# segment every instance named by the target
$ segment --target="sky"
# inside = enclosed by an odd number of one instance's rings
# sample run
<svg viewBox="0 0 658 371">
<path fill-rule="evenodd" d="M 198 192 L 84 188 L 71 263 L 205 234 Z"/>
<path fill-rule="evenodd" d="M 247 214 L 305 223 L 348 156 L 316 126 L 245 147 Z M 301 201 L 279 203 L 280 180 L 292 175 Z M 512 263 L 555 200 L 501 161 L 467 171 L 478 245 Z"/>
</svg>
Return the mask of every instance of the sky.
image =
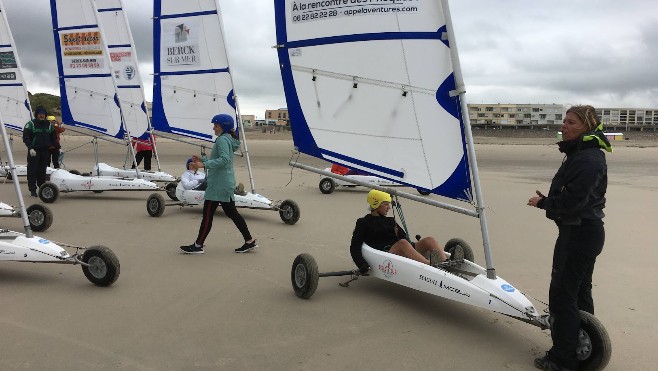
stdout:
<svg viewBox="0 0 658 371">
<path fill-rule="evenodd" d="M 525 0 L 450 0 L 450 6 L 466 89 L 466 101 L 470 103 L 526 103 L 589 104 L 600 107 L 658 108 L 658 7 L 655 0 L 555 0 L 547 1 Z M 273 0 L 220 0 L 230 64 L 242 115 L 252 114 L 262 119 L 266 109 L 275 109 L 286 106 L 276 52 Z M 0 0 L 4 3 L 9 23 L 13 33 L 28 89 L 32 93 L 59 94 L 49 0 Z M 123 0 L 135 42 L 147 100 L 152 98 L 152 22 L 153 0 Z"/>
</svg>

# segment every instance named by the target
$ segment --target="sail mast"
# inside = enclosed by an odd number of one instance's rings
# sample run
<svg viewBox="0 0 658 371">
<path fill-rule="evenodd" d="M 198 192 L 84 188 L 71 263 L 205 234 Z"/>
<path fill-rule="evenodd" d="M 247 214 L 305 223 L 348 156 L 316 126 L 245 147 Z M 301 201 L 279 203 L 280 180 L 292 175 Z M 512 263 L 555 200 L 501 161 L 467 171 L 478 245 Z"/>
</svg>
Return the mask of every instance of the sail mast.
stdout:
<svg viewBox="0 0 658 371">
<path fill-rule="evenodd" d="M 462 74 L 454 31 L 453 25 L 451 19 L 448 0 L 440 0 L 445 17 L 447 33 L 450 49 L 456 88 L 453 94 L 459 95 L 459 99 L 461 108 L 464 129 L 468 148 L 467 153 L 472 173 L 476 199 L 476 207 L 479 217 L 483 242 L 488 279 L 495 279 L 496 275 L 490 245 L 485 208 L 481 188 L 473 138 L 467 106 L 465 99 L 465 87 Z"/>
</svg>

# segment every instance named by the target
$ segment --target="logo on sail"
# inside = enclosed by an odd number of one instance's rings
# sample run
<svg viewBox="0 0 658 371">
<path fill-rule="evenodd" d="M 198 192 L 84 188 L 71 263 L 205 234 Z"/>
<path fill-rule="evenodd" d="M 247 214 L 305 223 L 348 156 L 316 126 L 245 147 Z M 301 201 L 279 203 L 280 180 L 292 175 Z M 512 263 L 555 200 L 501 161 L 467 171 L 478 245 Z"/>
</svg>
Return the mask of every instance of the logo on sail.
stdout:
<svg viewBox="0 0 658 371">
<path fill-rule="evenodd" d="M 200 66 L 199 23 L 194 21 L 189 21 L 185 23 L 171 22 L 162 24 L 162 32 L 161 59 L 163 65 L 171 67 L 179 67 Z"/>
<path fill-rule="evenodd" d="M 124 69 L 124 76 L 127 80 L 131 80 L 135 77 L 136 73 L 135 72 L 135 68 L 132 66 L 126 66 Z"/>
<path fill-rule="evenodd" d="M 9 51 L 7 52 L 0 52 L 0 69 L 4 69 L 17 68 L 16 57 L 15 59 L 14 53 L 13 51 Z"/>
</svg>

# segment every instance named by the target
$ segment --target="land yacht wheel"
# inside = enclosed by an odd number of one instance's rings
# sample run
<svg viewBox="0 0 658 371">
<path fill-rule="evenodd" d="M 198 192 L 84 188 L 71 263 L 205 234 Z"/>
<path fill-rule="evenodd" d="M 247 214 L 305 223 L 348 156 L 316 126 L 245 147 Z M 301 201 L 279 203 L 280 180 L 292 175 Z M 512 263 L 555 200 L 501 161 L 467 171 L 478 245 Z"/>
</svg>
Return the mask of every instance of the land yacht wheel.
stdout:
<svg viewBox="0 0 658 371">
<path fill-rule="evenodd" d="M 447 241 L 444 247 L 444 250 L 452 255 L 454 251 L 455 246 L 459 245 L 462 247 L 464 254 L 464 259 L 469 261 L 474 262 L 474 254 L 470 246 L 462 239 L 458 238 L 454 238 Z"/>
<path fill-rule="evenodd" d="M 118 259 L 114 253 L 108 248 L 104 246 L 93 246 L 87 249 L 86 249 L 82 257 L 82 261 L 88 265 L 82 265 L 83 272 L 89 281 L 98 286 L 108 286 L 112 284 L 117 280 L 120 273 L 120 264 Z"/>
<path fill-rule="evenodd" d="M 309 254 L 304 253 L 297 256 L 292 264 L 291 275 L 291 282 L 295 293 L 298 297 L 306 299 L 310 298 L 313 295 L 317 288 L 319 277 L 318 267 L 314 258 Z"/>
<path fill-rule="evenodd" d="M 332 194 L 335 189 L 336 185 L 334 180 L 330 178 L 323 178 L 320 180 L 319 187 L 320 191 L 324 194 Z"/>
<path fill-rule="evenodd" d="M 30 226 L 31 229 L 36 232 L 41 232 L 46 230 L 52 225 L 53 219 L 53 215 L 51 210 L 46 206 L 42 204 L 35 204 L 30 206 L 26 210 Z"/>
<path fill-rule="evenodd" d="M 612 350 L 611 341 L 607 332 L 600 321 L 591 314 L 584 311 L 580 311 L 581 328 L 579 334 L 579 343 L 577 349 L 577 356 L 579 361 L 578 370 L 601 370 L 606 367 L 610 359 Z"/>
<path fill-rule="evenodd" d="M 38 195 L 41 200 L 46 203 L 52 203 L 56 201 L 58 197 L 59 193 L 58 187 L 54 184 L 50 182 L 45 182 L 39 187 L 38 191 Z"/>
<path fill-rule="evenodd" d="M 179 201 L 177 197 L 176 198 L 176 193 L 177 183 L 173 182 L 172 182 L 165 184 L 165 190 L 167 195 L 170 199 L 175 201 Z"/>
<path fill-rule="evenodd" d="M 158 217 L 162 215 L 165 209 L 165 203 L 164 199 L 161 195 L 157 193 L 153 193 L 148 197 L 146 205 L 148 214 L 153 217 Z"/>
<path fill-rule="evenodd" d="M 291 200 L 284 200 L 279 207 L 279 213 L 281 218 L 286 224 L 293 225 L 299 220 L 300 216 L 300 211 L 299 207 L 297 203 Z"/>
</svg>

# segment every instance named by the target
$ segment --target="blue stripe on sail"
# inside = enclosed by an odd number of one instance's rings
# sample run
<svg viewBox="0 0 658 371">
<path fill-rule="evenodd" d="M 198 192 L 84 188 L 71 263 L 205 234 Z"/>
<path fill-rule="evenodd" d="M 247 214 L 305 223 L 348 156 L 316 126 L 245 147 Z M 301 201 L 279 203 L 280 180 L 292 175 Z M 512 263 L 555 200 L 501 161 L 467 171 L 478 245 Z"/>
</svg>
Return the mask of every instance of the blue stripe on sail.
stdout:
<svg viewBox="0 0 658 371">
<path fill-rule="evenodd" d="M 210 15 L 218 14 L 217 10 L 212 10 L 210 11 L 195 12 L 189 13 L 185 13 L 175 14 L 163 15 L 159 14 L 158 13 L 157 18 L 162 19 L 170 19 L 175 18 L 192 17 Z"/>
<path fill-rule="evenodd" d="M 99 13 L 102 12 L 119 11 L 121 11 L 124 9 L 120 8 L 106 8 L 104 9 L 99 9 L 97 10 Z"/>
<path fill-rule="evenodd" d="M 115 45 L 108 45 L 109 50 L 110 49 L 114 48 L 118 48 L 131 47 L 131 44 L 119 44 Z"/>
<path fill-rule="evenodd" d="M 6 84 L 0 83 L 0 86 L 10 87 L 15 86 L 23 86 L 23 84 L 21 83 L 8 83 Z"/>
<path fill-rule="evenodd" d="M 350 42 L 374 41 L 385 40 L 438 40 L 441 38 L 441 34 L 436 32 L 386 32 L 382 33 L 372 33 L 336 36 L 313 39 L 295 41 L 287 42 L 284 44 L 286 48 L 294 48 L 314 46 L 345 43 Z"/>
<path fill-rule="evenodd" d="M 61 77 L 63 78 L 94 78 L 111 77 L 111 74 L 88 74 L 86 75 L 67 75 Z"/>
<path fill-rule="evenodd" d="M 117 88 L 126 89 L 141 89 L 141 86 L 139 85 L 118 85 Z"/>
<path fill-rule="evenodd" d="M 96 24 L 92 24 L 88 25 L 73 26 L 58 28 L 54 28 L 55 31 L 64 31 L 81 29 L 94 28 L 98 28 L 98 25 Z"/>
<path fill-rule="evenodd" d="M 206 134 L 193 131 L 180 128 L 173 128 L 169 131 L 172 133 L 177 133 L 195 137 L 202 139 L 212 140 L 214 136 Z"/>
<path fill-rule="evenodd" d="M 224 73 L 228 73 L 230 69 L 226 68 L 222 68 L 224 69 L 216 69 L 200 70 L 186 71 L 166 72 L 162 72 L 156 73 L 157 75 L 164 76 L 175 76 L 186 75 L 203 74 Z"/>
<path fill-rule="evenodd" d="M 0 45 L 0 48 L 10 48 L 13 46 L 10 44 L 2 44 L 4 45 Z"/>
<path fill-rule="evenodd" d="M 59 26 L 58 18 L 57 1 L 55 0 L 50 0 L 51 16 L 53 31 L 54 43 L 56 51 L 56 57 L 59 80 L 61 103 L 61 107 L 62 121 L 66 123 L 73 122 L 72 114 L 70 109 L 65 80 L 61 55 L 60 35 L 58 30 Z"/>
<path fill-rule="evenodd" d="M 70 121 L 72 122 L 67 122 L 67 124 L 72 124 L 76 126 L 82 127 L 95 131 L 103 133 L 107 133 L 107 129 L 100 127 L 81 122 L 77 121 Z"/>
<path fill-rule="evenodd" d="M 5 122 L 6 127 L 7 127 L 14 130 L 19 131 L 23 131 L 23 128 L 25 127 L 19 126 L 18 126 Z"/>
<path fill-rule="evenodd" d="M 154 70 L 153 85 L 152 110 L 151 123 L 154 129 L 163 132 L 171 132 L 164 110 L 162 102 L 161 75 L 160 77 L 161 61 L 161 49 L 160 45 L 161 35 L 161 23 L 160 18 L 162 7 L 161 0 L 154 0 L 153 27 L 153 52 Z"/>
</svg>

